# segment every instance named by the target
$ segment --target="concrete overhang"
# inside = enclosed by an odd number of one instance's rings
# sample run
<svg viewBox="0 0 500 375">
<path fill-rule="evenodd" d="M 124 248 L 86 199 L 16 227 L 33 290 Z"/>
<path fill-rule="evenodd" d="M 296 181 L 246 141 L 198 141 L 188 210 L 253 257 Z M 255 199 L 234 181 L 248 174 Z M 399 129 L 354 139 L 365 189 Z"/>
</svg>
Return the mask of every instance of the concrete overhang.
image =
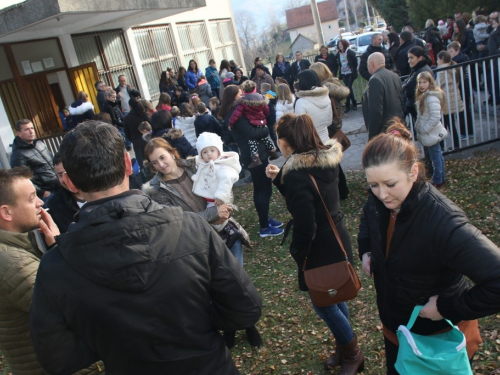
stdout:
<svg viewBox="0 0 500 375">
<path fill-rule="evenodd" d="M 100 31 L 104 30 L 129 28 L 187 11 L 206 6 L 206 0 L 78 0 L 28 0 L 19 4 L 0 10 L 0 43 L 16 42 L 26 40 L 39 39 L 71 34 Z"/>
</svg>

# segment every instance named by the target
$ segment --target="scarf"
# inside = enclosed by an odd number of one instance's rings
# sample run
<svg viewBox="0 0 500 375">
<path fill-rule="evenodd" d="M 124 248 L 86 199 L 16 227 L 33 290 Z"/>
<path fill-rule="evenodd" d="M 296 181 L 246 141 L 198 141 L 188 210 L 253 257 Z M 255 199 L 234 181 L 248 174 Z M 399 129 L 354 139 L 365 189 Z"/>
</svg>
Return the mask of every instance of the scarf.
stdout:
<svg viewBox="0 0 500 375">
<path fill-rule="evenodd" d="M 285 62 L 278 62 L 277 64 L 280 69 L 284 75 L 285 69 Z"/>
</svg>

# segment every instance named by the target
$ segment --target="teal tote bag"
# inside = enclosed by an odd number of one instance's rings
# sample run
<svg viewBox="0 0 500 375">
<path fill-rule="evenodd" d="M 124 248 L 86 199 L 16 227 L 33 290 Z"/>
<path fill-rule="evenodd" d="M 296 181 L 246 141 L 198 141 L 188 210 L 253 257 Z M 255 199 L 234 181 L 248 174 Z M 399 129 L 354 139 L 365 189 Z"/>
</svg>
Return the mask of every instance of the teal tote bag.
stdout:
<svg viewBox="0 0 500 375">
<path fill-rule="evenodd" d="M 466 349 L 466 340 L 464 334 L 448 320 L 445 320 L 454 328 L 449 331 L 444 333 L 430 336 L 423 336 L 410 332 L 423 306 L 416 306 L 414 309 L 407 326 L 400 325 L 397 331 L 397 335 L 399 343 L 399 349 L 395 368 L 402 375 L 412 375 L 421 374 L 430 375 L 434 374 L 473 375 L 470 365 Z"/>
</svg>

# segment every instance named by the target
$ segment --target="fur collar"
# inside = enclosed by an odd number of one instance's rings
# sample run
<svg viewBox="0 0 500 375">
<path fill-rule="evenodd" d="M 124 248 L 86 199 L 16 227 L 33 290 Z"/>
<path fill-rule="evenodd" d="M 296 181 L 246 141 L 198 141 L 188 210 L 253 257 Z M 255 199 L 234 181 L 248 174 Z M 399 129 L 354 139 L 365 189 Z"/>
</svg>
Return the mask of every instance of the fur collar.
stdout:
<svg viewBox="0 0 500 375">
<path fill-rule="evenodd" d="M 289 157 L 284 165 L 283 164 L 282 171 L 281 182 L 284 183 L 284 178 L 287 173 L 294 170 L 297 170 L 313 168 L 333 168 L 339 165 L 342 158 L 342 147 L 340 143 L 334 139 L 330 139 L 326 144 L 330 148 L 325 150 L 320 150 L 316 159 L 316 152 L 312 151 L 303 153 L 293 154 Z"/>
<path fill-rule="evenodd" d="M 93 104 L 91 102 L 87 102 L 77 101 L 73 103 L 72 103 L 70 107 L 68 108 L 71 115 L 81 115 L 88 111 L 89 110 L 93 110 L 94 108 Z"/>
<path fill-rule="evenodd" d="M 268 99 L 259 95 L 260 96 L 263 98 L 259 100 L 251 100 L 247 98 L 243 97 L 238 100 L 237 103 L 240 104 L 250 106 L 259 106 L 268 105 L 269 101 Z"/>
<path fill-rule="evenodd" d="M 295 93 L 298 98 L 309 97 L 320 97 L 328 94 L 329 90 L 325 87 L 315 87 L 314 89 L 310 90 L 301 90 Z"/>
<path fill-rule="evenodd" d="M 338 100 L 341 100 L 349 96 L 350 91 L 348 87 L 343 86 L 337 78 L 333 77 L 332 77 L 323 82 L 323 85 L 328 88 L 329 92 L 329 96 L 334 98 Z"/>
</svg>

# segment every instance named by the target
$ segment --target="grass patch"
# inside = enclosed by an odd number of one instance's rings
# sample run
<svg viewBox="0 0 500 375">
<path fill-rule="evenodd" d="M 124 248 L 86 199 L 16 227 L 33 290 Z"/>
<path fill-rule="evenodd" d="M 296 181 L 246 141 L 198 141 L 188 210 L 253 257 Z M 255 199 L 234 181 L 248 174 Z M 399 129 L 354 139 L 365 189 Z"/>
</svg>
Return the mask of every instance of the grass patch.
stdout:
<svg viewBox="0 0 500 375">
<path fill-rule="evenodd" d="M 327 327 L 317 316 L 313 310 L 307 294 L 298 290 L 296 265 L 288 252 L 289 239 L 284 246 L 279 246 L 282 237 L 261 239 L 257 236 L 259 227 L 252 199 L 252 186 L 234 189 L 236 203 L 240 210 L 235 216 L 247 230 L 254 241 L 254 251 L 245 251 L 245 268 L 257 287 L 263 299 L 263 315 L 257 326 L 265 343 L 260 350 L 253 350 L 246 341 L 244 331 L 238 331 L 236 339 L 236 346 L 231 353 L 242 374 L 262 375 L 275 374 L 334 374 L 324 370 L 322 363 L 329 356 L 333 346 L 331 335 Z M 487 151 L 467 160 L 446 160 L 447 185 L 442 192 L 463 208 L 472 223 L 495 243 L 500 245 L 500 183 L 497 177 L 500 172 L 500 151 Z M 385 357 L 381 327 L 376 306 L 373 282 L 363 274 L 358 260 L 355 266 L 361 278 L 363 286 L 357 299 L 348 303 L 351 316 L 351 323 L 366 357 L 365 374 L 376 375 L 385 373 Z M 500 313 L 480 320 L 480 329 L 484 341 L 475 357 L 474 374 L 500 374 L 500 339 L 497 334 L 500 324 Z M 351 193 L 348 200 L 341 202 L 350 234 L 354 253 L 357 253 L 357 231 L 362 208 L 366 200 L 366 182 L 361 171 L 346 172 Z M 275 189 L 271 202 L 270 214 L 285 223 L 290 217 L 280 194 Z M 0 358 L 0 374 L 11 374 L 4 362 Z"/>
</svg>

